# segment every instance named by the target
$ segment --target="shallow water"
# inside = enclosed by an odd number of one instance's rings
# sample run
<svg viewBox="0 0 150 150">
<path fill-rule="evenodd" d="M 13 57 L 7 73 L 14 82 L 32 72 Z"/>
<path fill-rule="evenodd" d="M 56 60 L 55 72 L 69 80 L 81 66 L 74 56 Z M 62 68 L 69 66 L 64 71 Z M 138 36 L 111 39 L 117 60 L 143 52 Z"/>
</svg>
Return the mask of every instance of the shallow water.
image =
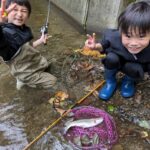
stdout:
<svg viewBox="0 0 150 150">
<path fill-rule="evenodd" d="M 9 68 L 4 64 L 0 64 L 0 150 L 21 150 L 26 146 L 60 116 L 55 110 L 52 105 L 47 102 L 55 91 L 47 90 L 34 89 L 26 87 L 19 91 L 17 91 L 15 86 L 16 82 L 9 72 Z M 81 58 L 77 55 L 72 55 L 72 50 L 80 48 L 84 43 L 86 36 L 82 34 L 71 25 L 68 22 L 63 16 L 61 12 L 54 7 L 51 7 L 49 30 L 49 33 L 52 37 L 48 41 L 46 46 L 42 45 L 38 47 L 41 52 L 48 60 L 50 62 L 55 59 L 57 61 L 52 63 L 51 71 L 58 79 L 58 90 L 68 91 L 70 98 L 69 105 L 74 104 L 76 100 L 78 100 L 85 95 L 85 88 L 96 80 L 100 80 L 102 77 L 99 66 L 100 62 L 97 60 L 92 61 L 90 58 Z M 138 133 L 141 131 L 145 131 L 149 133 L 149 131 L 143 128 L 140 128 L 127 120 L 122 122 L 118 115 L 114 114 L 115 120 L 117 125 L 119 136 L 119 147 L 125 150 L 130 150 L 134 149 L 139 150 L 149 150 L 149 144 L 146 140 L 141 138 Z M 148 119 L 149 109 L 149 87 L 147 86 L 144 94 L 142 95 L 145 103 L 135 105 L 130 101 L 125 101 L 119 96 L 118 91 L 111 101 L 107 103 L 101 101 L 94 97 L 90 97 L 81 105 L 92 105 L 107 110 L 108 105 L 122 106 L 126 111 L 132 111 L 128 113 L 132 115 L 141 111 L 147 120 Z M 60 121 L 42 137 L 29 148 L 33 150 L 71 150 L 73 149 L 64 139 L 61 133 L 63 124 L 63 121 Z M 29 21 L 36 39 L 36 37 L 40 36 L 40 27 L 45 23 L 47 10 L 47 0 L 31 0 L 33 11 Z M 76 70 L 76 68 L 82 60 L 93 65 L 94 65 L 94 71 L 87 74 L 88 71 Z M 128 129 L 133 132 L 136 131 L 132 136 Z M 139 86 L 139 90 L 142 90 L 143 86 Z M 71 74 L 74 81 L 69 78 Z"/>
</svg>

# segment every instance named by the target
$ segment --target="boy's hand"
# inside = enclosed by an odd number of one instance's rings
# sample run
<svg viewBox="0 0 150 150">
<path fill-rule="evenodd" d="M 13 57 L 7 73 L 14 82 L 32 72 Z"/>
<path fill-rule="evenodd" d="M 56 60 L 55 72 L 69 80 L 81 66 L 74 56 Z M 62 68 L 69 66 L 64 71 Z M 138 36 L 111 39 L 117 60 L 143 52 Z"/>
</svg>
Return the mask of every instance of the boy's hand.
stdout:
<svg viewBox="0 0 150 150">
<path fill-rule="evenodd" d="M 91 35 L 87 35 L 88 38 L 85 42 L 85 47 L 87 47 L 91 49 L 98 49 L 100 51 L 104 50 L 103 49 L 101 43 L 96 43 L 96 35 L 94 32 L 91 37 Z"/>
<path fill-rule="evenodd" d="M 45 33 L 43 32 L 40 38 L 37 40 L 33 42 L 33 46 L 34 48 L 40 45 L 41 44 L 42 44 L 46 45 L 48 38 L 52 37 L 47 35 L 48 34 L 43 34 Z"/>
<path fill-rule="evenodd" d="M 6 0 L 1 0 L 1 4 L 0 13 L 0 22 L 5 22 L 7 20 L 7 16 L 9 12 L 10 12 L 15 8 L 16 4 L 15 3 L 11 5 L 6 9 Z"/>
<path fill-rule="evenodd" d="M 87 40 L 85 42 L 85 47 L 87 47 L 91 49 L 92 49 L 96 48 L 96 41 L 95 43 L 96 39 L 96 34 L 94 33 L 91 35 L 87 34 Z"/>
<path fill-rule="evenodd" d="M 48 37 L 47 34 L 42 33 L 42 34 L 39 40 L 41 41 L 41 45 L 43 43 L 44 44 L 48 43 L 47 42 Z"/>
<path fill-rule="evenodd" d="M 7 17 L 5 9 L 6 5 L 6 0 L 1 0 L 1 4 L 0 13 L 0 22 L 4 22 L 6 19 L 6 15 Z"/>
</svg>

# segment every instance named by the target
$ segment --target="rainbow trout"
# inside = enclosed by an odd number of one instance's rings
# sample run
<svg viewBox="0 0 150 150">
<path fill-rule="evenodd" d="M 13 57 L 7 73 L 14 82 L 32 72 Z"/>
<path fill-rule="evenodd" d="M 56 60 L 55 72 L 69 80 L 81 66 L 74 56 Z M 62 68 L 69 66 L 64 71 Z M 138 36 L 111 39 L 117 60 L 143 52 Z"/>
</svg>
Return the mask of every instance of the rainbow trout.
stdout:
<svg viewBox="0 0 150 150">
<path fill-rule="evenodd" d="M 101 117 L 98 118 L 84 119 L 72 121 L 71 122 L 67 122 L 65 125 L 66 127 L 64 128 L 64 132 L 65 134 L 68 130 L 69 129 L 72 127 L 77 127 L 88 128 L 96 126 L 101 123 L 103 122 L 103 118 Z"/>
</svg>

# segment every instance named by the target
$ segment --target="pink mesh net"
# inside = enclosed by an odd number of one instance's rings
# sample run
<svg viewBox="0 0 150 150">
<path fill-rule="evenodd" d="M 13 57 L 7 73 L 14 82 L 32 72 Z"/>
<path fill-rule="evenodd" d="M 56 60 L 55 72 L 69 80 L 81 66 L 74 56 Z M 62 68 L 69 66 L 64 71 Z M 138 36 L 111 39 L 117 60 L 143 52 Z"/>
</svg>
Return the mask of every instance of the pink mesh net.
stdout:
<svg viewBox="0 0 150 150">
<path fill-rule="evenodd" d="M 117 135 L 115 123 L 112 117 L 106 112 L 100 109 L 94 107 L 88 106 L 81 106 L 83 107 L 79 107 L 72 109 L 72 113 L 74 114 L 74 120 L 85 119 L 96 118 L 101 117 L 103 118 L 103 122 L 100 124 L 96 126 L 88 128 L 76 127 L 78 126 L 72 127 L 70 128 L 65 135 L 65 137 L 73 146 L 73 147 L 84 150 L 104 150 L 111 149 L 113 144 L 116 143 L 118 137 Z M 89 139 L 92 139 L 95 133 L 98 135 L 99 142 L 95 144 L 81 145 L 80 146 L 76 144 L 74 139 L 77 137 L 82 137 L 86 135 Z"/>
</svg>

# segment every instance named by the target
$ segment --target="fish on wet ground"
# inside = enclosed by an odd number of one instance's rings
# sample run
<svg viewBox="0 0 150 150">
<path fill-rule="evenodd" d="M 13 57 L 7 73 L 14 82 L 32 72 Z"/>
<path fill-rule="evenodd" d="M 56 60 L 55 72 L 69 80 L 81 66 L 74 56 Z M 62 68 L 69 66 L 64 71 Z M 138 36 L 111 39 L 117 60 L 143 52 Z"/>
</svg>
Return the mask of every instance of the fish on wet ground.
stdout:
<svg viewBox="0 0 150 150">
<path fill-rule="evenodd" d="M 103 118 L 101 117 L 97 118 L 84 119 L 76 120 L 68 122 L 65 124 L 64 133 L 64 134 L 72 127 L 77 127 L 88 128 L 96 126 L 102 123 L 103 122 Z"/>
</svg>

